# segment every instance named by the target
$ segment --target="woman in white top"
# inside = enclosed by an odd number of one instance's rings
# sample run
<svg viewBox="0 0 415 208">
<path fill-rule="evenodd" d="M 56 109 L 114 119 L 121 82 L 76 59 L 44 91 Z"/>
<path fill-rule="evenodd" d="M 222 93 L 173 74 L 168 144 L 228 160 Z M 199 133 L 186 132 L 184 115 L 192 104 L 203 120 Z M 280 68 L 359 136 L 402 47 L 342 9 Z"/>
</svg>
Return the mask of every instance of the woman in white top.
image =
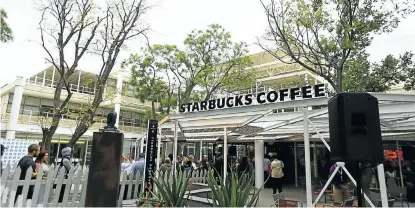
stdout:
<svg viewBox="0 0 415 208">
<path fill-rule="evenodd" d="M 50 167 L 48 164 L 48 160 L 49 160 L 48 156 L 48 152 L 46 150 L 42 150 L 39 154 L 35 161 L 36 167 L 36 172 L 39 172 L 41 168 L 42 169 L 43 175 L 43 179 L 45 179 L 50 169 Z M 45 185 L 47 184 L 41 184 L 38 197 L 38 203 L 41 204 L 42 204 L 44 196 L 45 189 Z"/>
<path fill-rule="evenodd" d="M 284 163 L 280 160 L 278 160 L 276 155 L 275 155 L 270 165 L 271 167 L 271 182 L 273 190 L 273 194 L 276 194 L 277 188 L 279 193 L 282 193 L 282 178 L 284 175 L 283 171 L 284 165 Z"/>
</svg>

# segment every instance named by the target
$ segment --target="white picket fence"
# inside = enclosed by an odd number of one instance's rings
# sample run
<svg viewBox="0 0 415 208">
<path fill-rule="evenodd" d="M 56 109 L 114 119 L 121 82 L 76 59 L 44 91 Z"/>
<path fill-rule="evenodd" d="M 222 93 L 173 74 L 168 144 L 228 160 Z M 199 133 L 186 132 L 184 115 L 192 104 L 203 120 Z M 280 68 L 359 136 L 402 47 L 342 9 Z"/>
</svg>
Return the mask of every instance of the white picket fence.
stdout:
<svg viewBox="0 0 415 208">
<path fill-rule="evenodd" d="M 3 170 L 1 176 L 0 203 L 1 207 L 84 207 L 86 194 L 86 189 L 88 178 L 88 174 L 89 168 L 85 166 L 83 167 L 79 165 L 69 171 L 67 179 L 65 176 L 65 170 L 59 166 L 53 167 L 49 170 L 46 178 L 41 176 L 44 175 L 42 170 L 38 171 L 36 179 L 31 179 L 32 171 L 30 167 L 26 174 L 25 180 L 19 180 L 21 171 L 20 167 L 14 167 L 9 164 Z M 124 173 L 120 182 L 119 198 L 118 205 L 121 207 L 125 189 L 127 191 L 127 200 L 137 196 L 140 191 L 142 181 L 139 171 L 135 176 Z M 206 179 L 207 171 L 201 170 L 199 171 L 193 171 L 190 180 L 191 183 L 206 183 Z M 19 186 L 22 186 L 22 193 L 18 197 L 15 204 L 15 197 Z M 62 203 L 58 201 L 62 187 L 65 187 Z M 27 199 L 30 186 L 33 186 L 33 192 L 32 199 Z M 164 175 L 166 181 L 171 177 L 171 173 Z"/>
</svg>

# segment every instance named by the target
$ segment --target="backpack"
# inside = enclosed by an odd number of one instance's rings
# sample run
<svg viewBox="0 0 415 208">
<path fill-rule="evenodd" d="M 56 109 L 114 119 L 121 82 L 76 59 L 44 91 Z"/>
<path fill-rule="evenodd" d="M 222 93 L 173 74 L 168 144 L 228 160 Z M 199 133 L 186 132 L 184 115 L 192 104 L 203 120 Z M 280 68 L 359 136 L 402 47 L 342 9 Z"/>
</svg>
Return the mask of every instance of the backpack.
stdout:
<svg viewBox="0 0 415 208">
<path fill-rule="evenodd" d="M 282 170 L 282 161 L 277 160 L 276 163 L 277 161 L 277 165 L 272 171 L 272 176 L 276 178 L 281 178 L 285 175 L 284 174 Z"/>
</svg>

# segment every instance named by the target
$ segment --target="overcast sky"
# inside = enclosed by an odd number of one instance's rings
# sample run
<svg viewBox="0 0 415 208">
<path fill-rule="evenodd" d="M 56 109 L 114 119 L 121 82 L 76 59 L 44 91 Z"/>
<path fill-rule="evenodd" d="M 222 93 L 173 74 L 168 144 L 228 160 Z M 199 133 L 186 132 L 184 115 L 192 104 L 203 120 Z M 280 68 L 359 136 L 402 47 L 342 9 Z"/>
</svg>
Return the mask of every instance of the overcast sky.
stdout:
<svg viewBox="0 0 415 208">
<path fill-rule="evenodd" d="M 214 23 L 220 24 L 230 32 L 234 40 L 247 42 L 250 46 L 250 53 L 255 53 L 261 50 L 253 44 L 258 36 L 262 35 L 267 27 L 267 23 L 262 6 L 258 0 L 150 0 L 155 6 L 144 19 L 151 26 L 152 30 L 149 34 L 150 44 L 172 44 L 181 45 L 186 35 L 193 29 L 204 29 L 208 25 Z M 0 43 L 0 86 L 15 79 L 18 75 L 28 77 L 42 70 L 47 66 L 44 61 L 45 53 L 37 42 L 39 38 L 38 23 L 40 16 L 31 0 L 0 0 L 0 8 L 4 8 L 9 15 L 8 22 L 14 33 L 15 38 L 13 42 L 5 44 Z M 415 52 L 415 28 L 413 24 L 415 20 L 414 14 L 403 21 L 393 33 L 376 37 L 372 45 L 368 50 L 371 56 L 371 60 L 378 60 L 389 54 L 397 55 L 407 51 Z M 80 68 L 91 71 L 98 71 L 99 63 L 89 56 L 80 63 Z M 142 43 L 141 39 L 130 43 L 119 60 L 123 59 L 131 52 L 137 52 Z"/>
</svg>

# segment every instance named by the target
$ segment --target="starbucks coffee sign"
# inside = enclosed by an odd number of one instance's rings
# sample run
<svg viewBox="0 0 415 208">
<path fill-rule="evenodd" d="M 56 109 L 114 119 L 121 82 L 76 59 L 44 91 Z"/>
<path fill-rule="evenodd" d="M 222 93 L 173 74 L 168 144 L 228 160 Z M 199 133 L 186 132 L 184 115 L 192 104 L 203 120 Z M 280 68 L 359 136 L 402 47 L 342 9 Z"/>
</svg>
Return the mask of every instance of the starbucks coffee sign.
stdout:
<svg viewBox="0 0 415 208">
<path fill-rule="evenodd" d="M 215 99 L 200 102 L 181 104 L 179 111 L 183 113 L 190 112 L 194 112 L 227 108 L 255 105 L 256 104 L 262 104 L 297 100 L 324 97 L 326 96 L 326 93 L 324 84 L 316 84 L 318 85 L 311 86 L 297 87 L 286 89 L 282 89 L 278 91 L 261 92 L 256 94 L 246 94 L 223 98 Z"/>
</svg>

